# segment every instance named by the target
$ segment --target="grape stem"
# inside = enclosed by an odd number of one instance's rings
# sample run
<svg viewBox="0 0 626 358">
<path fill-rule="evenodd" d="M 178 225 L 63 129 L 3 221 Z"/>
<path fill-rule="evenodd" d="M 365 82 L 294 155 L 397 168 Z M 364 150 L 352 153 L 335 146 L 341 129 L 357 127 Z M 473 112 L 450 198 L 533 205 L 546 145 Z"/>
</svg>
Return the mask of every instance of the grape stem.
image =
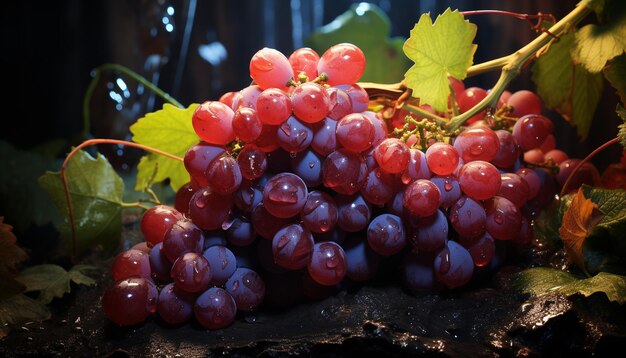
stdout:
<svg viewBox="0 0 626 358">
<path fill-rule="evenodd" d="M 596 155 L 603 150 L 612 145 L 620 142 L 619 136 L 608 141 L 597 148 L 589 154 L 582 160 L 577 164 L 567 178 L 562 187 L 560 194 L 561 198 L 567 191 L 567 189 L 571 181 L 580 168 Z"/>
<path fill-rule="evenodd" d="M 150 152 L 162 155 L 175 160 L 183 161 L 183 158 L 177 156 L 155 148 L 136 143 L 121 140 L 111 139 L 92 139 L 84 142 L 72 149 L 63 162 L 60 170 L 62 183 L 66 200 L 68 217 L 69 217 L 72 237 L 72 253 L 74 258 L 77 258 L 76 237 L 76 225 L 71 200 L 71 196 L 66 174 L 67 167 L 71 158 L 81 149 L 89 146 L 101 144 L 110 144 L 123 145 L 138 148 Z M 140 206 L 140 203 L 121 203 L 121 206 Z"/>
<path fill-rule="evenodd" d="M 128 76 L 134 80 L 140 83 L 160 97 L 165 101 L 179 108 L 185 108 L 182 104 L 139 74 L 128 68 L 118 64 L 109 63 L 96 67 L 92 72 L 93 77 L 88 86 L 83 99 L 83 131 L 85 138 L 90 131 L 90 101 L 96 86 L 100 79 L 101 73 L 108 70 L 117 71 L 122 73 Z"/>
<path fill-rule="evenodd" d="M 502 64 L 501 74 L 497 82 L 486 97 L 472 108 L 464 113 L 451 119 L 448 129 L 452 132 L 459 128 L 470 118 L 484 109 L 489 106 L 495 107 L 500 96 L 512 80 L 517 77 L 521 70 L 522 66 L 530 60 L 556 37 L 561 34 L 572 26 L 576 24 L 586 17 L 592 11 L 583 3 L 579 3 L 576 8 L 555 24 L 546 32 L 544 32 L 532 41 L 514 53 L 494 63 L 498 65 Z"/>
</svg>

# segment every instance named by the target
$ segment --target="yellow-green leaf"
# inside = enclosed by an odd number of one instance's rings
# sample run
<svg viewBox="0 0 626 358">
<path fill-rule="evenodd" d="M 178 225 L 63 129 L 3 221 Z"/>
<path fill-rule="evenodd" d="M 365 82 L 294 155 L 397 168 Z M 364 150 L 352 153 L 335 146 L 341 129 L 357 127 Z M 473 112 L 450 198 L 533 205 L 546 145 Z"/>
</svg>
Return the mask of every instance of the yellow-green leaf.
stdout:
<svg viewBox="0 0 626 358">
<path fill-rule="evenodd" d="M 107 252 L 111 252 L 118 247 L 121 233 L 121 218 L 122 196 L 124 189 L 124 184 L 106 158 L 99 153 L 96 159 L 84 151 L 78 151 L 70 160 L 66 169 L 66 173 L 76 227 L 77 245 L 77 251 L 79 255 L 87 250 L 92 249 L 97 245 L 101 245 Z M 39 184 L 50 196 L 55 205 L 64 218 L 64 222 L 58 228 L 69 250 L 72 246 L 71 230 L 66 200 L 60 172 L 47 172 L 39 178 Z"/>
<path fill-rule="evenodd" d="M 572 53 L 576 61 L 581 63 L 589 72 L 596 73 L 601 71 L 609 60 L 626 52 L 626 20 L 623 16 L 619 22 L 615 23 L 610 26 L 599 26 L 595 24 L 590 24 L 581 28 L 576 32 L 575 39 L 575 47 Z"/>
<path fill-rule="evenodd" d="M 476 33 L 476 25 L 469 23 L 457 9 L 453 11 L 448 8 L 444 13 L 438 16 L 433 24 L 429 14 L 423 14 L 418 22 L 410 32 L 410 36 L 404 44 L 403 49 L 405 53 L 415 64 L 405 73 L 405 80 L 408 88 L 412 89 L 414 97 L 419 97 L 421 102 L 430 104 L 433 108 L 439 111 L 446 111 L 450 91 L 449 76 L 462 80 L 466 77 L 467 71 L 473 62 L 473 57 L 477 46 L 472 43 Z"/>
<path fill-rule="evenodd" d="M 581 278 L 572 274 L 563 271 L 545 267 L 537 267 L 522 271 L 515 276 L 513 283 L 520 290 L 538 295 L 543 295 L 551 293 L 559 293 L 568 296 L 576 294 L 580 294 L 587 297 L 595 293 L 603 292 L 609 300 L 622 304 L 626 303 L 626 277 L 621 275 L 614 274 L 606 272 L 601 272 L 594 276 L 589 278 Z"/>
<path fill-rule="evenodd" d="M 555 109 L 566 119 L 576 126 L 578 133 L 582 138 L 586 138 L 590 128 L 596 108 L 600 99 L 604 85 L 602 75 L 598 73 L 590 73 L 582 65 L 574 63 L 570 54 L 574 44 L 574 33 L 569 33 L 560 37 L 558 41 L 551 44 L 548 51 L 536 60 L 532 68 L 532 78 L 537 86 L 537 92 L 548 108 Z"/>
<path fill-rule="evenodd" d="M 68 272 L 69 277 L 71 281 L 79 285 L 94 286 L 97 282 L 92 278 L 86 275 L 85 272 L 97 270 L 97 267 L 89 265 L 82 265 L 74 265 Z"/>
<path fill-rule="evenodd" d="M 182 157 L 188 149 L 199 141 L 191 122 L 192 115 L 198 104 L 193 104 L 184 110 L 169 104 L 164 104 L 163 109 L 147 114 L 130 127 L 134 142 L 158 149 L 168 153 Z M 189 181 L 189 176 L 184 167 L 183 163 L 166 157 L 151 153 L 141 158 L 139 165 L 135 189 L 142 190 L 148 185 L 169 179 L 171 188 L 175 191 Z"/>
</svg>

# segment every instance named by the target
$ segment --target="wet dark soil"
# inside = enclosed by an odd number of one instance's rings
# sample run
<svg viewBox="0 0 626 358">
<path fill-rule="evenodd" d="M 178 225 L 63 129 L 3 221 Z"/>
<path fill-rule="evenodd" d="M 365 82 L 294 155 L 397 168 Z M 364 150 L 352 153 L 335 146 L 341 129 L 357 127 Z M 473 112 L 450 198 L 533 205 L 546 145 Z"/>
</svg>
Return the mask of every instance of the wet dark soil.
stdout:
<svg viewBox="0 0 626 358">
<path fill-rule="evenodd" d="M 626 307 L 611 303 L 600 293 L 587 298 L 554 296 L 533 297 L 520 294 L 508 287 L 511 267 L 503 267 L 489 279 L 457 292 L 413 295 L 396 284 L 346 285 L 329 297 L 316 301 L 301 301 L 288 308 L 279 309 L 268 305 L 246 316 L 240 315 L 233 325 L 225 329 L 213 331 L 203 329 L 194 322 L 175 327 L 166 325 L 155 316 L 140 325 L 121 328 L 105 319 L 100 304 L 101 295 L 111 279 L 106 269 L 102 270 L 96 287 L 77 286 L 63 299 L 52 303 L 53 318 L 47 322 L 27 324 L 15 328 L 0 344 L 0 356 L 5 357 L 196 357 L 200 356 L 257 357 L 311 356 L 318 357 L 363 356 L 431 356 L 436 357 L 531 356 L 608 356 L 612 352 L 626 349 Z"/>
</svg>

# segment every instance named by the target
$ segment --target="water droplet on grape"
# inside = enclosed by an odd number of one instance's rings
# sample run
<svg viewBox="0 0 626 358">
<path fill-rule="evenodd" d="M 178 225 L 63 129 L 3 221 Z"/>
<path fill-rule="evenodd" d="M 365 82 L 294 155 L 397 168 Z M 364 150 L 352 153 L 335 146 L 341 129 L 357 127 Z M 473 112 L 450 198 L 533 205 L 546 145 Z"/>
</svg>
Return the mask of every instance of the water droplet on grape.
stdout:
<svg viewBox="0 0 626 358">
<path fill-rule="evenodd" d="M 309 162 L 309 168 L 311 168 L 311 169 L 315 167 L 315 163 L 313 162 Z"/>
<path fill-rule="evenodd" d="M 195 203 L 196 207 L 200 209 L 204 208 L 206 204 L 205 203 L 205 202 L 201 200 L 199 200 L 195 201 Z"/>
<path fill-rule="evenodd" d="M 453 185 L 451 184 L 449 180 L 446 179 L 444 183 L 444 190 L 449 191 L 451 191 L 453 189 Z"/>
<path fill-rule="evenodd" d="M 494 217 L 494 221 L 498 224 L 503 224 L 504 220 L 504 217 L 502 213 L 498 211 L 498 212 L 495 213 Z"/>
</svg>

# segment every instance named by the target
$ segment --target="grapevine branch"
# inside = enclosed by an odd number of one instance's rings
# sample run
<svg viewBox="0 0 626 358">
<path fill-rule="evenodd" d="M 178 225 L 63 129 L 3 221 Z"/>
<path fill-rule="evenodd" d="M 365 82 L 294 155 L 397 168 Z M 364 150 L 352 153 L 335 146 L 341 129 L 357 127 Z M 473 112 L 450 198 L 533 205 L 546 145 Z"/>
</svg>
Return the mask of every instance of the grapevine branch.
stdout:
<svg viewBox="0 0 626 358">
<path fill-rule="evenodd" d="M 72 253 L 75 258 L 77 256 L 76 245 L 76 232 L 75 221 L 71 199 L 71 195 L 69 190 L 69 186 L 66 175 L 66 170 L 70 160 L 77 152 L 83 148 L 94 145 L 103 144 L 115 144 L 138 148 L 150 152 L 162 155 L 175 160 L 183 161 L 183 158 L 177 156 L 155 148 L 132 142 L 112 139 L 92 139 L 84 142 L 72 149 L 72 150 L 67 156 L 62 164 L 60 172 L 67 206 L 67 210 L 69 218 L 72 237 Z"/>
<path fill-rule="evenodd" d="M 451 117 L 447 125 L 447 131 L 452 132 L 458 129 L 470 118 L 488 107 L 495 107 L 499 98 L 511 81 L 518 76 L 525 64 L 543 50 L 547 46 L 574 25 L 578 23 L 592 11 L 585 3 L 580 3 L 572 11 L 551 27 L 522 48 L 509 55 L 471 66 L 467 72 L 467 77 L 473 76 L 487 72 L 500 69 L 501 73 L 499 78 L 486 97 L 465 113 Z M 390 98 L 398 98 L 406 89 L 403 83 L 399 83 L 383 85 L 372 83 L 359 83 L 360 86 L 367 90 L 370 97 L 384 96 Z M 519 15 L 524 18 L 532 15 Z"/>
</svg>

